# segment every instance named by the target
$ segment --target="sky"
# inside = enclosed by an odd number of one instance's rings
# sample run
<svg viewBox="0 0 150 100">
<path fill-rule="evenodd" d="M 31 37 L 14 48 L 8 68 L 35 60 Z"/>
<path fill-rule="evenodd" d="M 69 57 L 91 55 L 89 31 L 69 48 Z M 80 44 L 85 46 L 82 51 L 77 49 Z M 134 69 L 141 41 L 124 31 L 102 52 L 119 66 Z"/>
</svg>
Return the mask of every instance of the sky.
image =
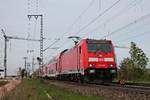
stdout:
<svg viewBox="0 0 150 100">
<path fill-rule="evenodd" d="M 146 54 L 149 59 L 150 57 L 150 24 L 150 1 L 148 0 L 0 0 L 0 29 L 4 29 L 6 34 L 9 36 L 17 37 L 21 37 L 33 39 L 40 39 L 40 19 L 35 20 L 35 17 L 29 20 L 27 16 L 29 14 L 43 14 L 43 27 L 45 40 L 44 41 L 44 49 L 56 41 L 56 39 L 60 38 L 60 41 L 56 42 L 51 48 L 60 47 L 56 50 L 52 49 L 49 49 L 44 52 L 44 63 L 48 62 L 52 57 L 57 55 L 61 51 L 67 48 L 71 48 L 74 45 L 72 41 L 66 37 L 73 36 L 78 36 L 82 38 L 102 39 L 106 38 L 112 40 L 115 46 L 116 45 L 130 47 L 130 42 L 132 41 L 136 43 Z M 39 43 L 35 42 L 18 40 L 9 40 L 8 45 L 8 74 L 15 74 L 19 67 L 24 67 L 24 57 L 26 56 L 28 57 L 27 62 L 31 64 L 33 56 L 35 58 L 39 56 Z M 116 48 L 117 63 L 119 64 L 122 59 L 129 56 L 129 49 Z M 4 66 L 3 65 L 4 40 L 2 35 L 0 32 L 0 67 Z M 37 61 L 35 60 L 36 65 L 34 69 L 38 68 Z M 34 52 L 27 52 L 27 50 L 34 50 Z"/>
</svg>

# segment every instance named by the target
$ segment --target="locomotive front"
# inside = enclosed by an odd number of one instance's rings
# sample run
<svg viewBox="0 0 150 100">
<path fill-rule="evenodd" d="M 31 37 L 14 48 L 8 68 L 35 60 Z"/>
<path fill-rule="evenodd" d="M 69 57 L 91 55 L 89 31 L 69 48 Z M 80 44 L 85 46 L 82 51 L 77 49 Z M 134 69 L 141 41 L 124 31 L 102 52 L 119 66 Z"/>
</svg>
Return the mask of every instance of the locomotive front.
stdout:
<svg viewBox="0 0 150 100">
<path fill-rule="evenodd" d="M 116 77 L 117 73 L 117 68 L 116 64 L 114 48 L 111 41 L 109 40 L 90 40 L 88 38 L 86 43 L 87 45 L 87 54 L 88 59 L 87 64 L 88 64 L 86 69 L 85 72 L 86 78 L 92 80 L 97 80 L 95 79 L 101 80 L 105 82 L 110 82 Z"/>
</svg>

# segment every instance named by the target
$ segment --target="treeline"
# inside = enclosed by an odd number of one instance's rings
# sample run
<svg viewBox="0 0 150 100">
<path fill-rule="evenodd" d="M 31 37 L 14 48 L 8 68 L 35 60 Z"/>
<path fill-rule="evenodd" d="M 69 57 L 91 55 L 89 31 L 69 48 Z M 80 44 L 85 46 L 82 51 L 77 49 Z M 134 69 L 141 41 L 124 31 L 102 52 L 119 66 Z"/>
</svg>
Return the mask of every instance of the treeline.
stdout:
<svg viewBox="0 0 150 100">
<path fill-rule="evenodd" d="M 131 42 L 130 51 L 129 50 L 130 56 L 131 57 L 124 58 L 119 65 L 120 70 L 119 68 L 118 73 L 118 77 L 120 80 L 133 81 L 137 82 L 137 81 L 139 82 L 150 81 L 150 74 L 147 69 L 146 67 L 149 61 L 148 57 L 146 57 L 146 55 L 143 51 L 143 50 L 139 48 L 136 44 L 137 43 Z"/>
</svg>

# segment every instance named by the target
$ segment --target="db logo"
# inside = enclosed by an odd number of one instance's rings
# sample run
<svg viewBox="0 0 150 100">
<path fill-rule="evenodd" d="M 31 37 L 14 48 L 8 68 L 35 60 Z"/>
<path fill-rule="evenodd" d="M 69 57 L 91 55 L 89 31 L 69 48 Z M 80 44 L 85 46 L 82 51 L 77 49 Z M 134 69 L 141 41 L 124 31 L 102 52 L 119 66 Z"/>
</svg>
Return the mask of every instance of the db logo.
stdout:
<svg viewBox="0 0 150 100">
<path fill-rule="evenodd" d="M 103 58 L 99 58 L 99 61 L 104 61 L 104 59 Z"/>
</svg>

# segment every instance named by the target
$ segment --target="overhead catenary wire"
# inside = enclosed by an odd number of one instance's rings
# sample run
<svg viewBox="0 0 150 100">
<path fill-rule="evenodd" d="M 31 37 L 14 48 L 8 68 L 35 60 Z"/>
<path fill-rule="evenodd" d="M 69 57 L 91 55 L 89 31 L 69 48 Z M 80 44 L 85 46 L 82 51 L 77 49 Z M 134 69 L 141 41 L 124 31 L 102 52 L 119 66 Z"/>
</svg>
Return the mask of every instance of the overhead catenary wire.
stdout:
<svg viewBox="0 0 150 100">
<path fill-rule="evenodd" d="M 97 20 L 97 19 L 108 11 L 121 1 L 122 0 L 119 0 L 117 1 L 108 8 L 101 13 L 89 23 L 87 23 L 89 24 L 84 27 L 81 29 L 84 30 L 82 29 L 88 26 Z M 86 9 L 79 15 L 75 21 L 68 29 L 68 30 L 72 29 L 71 28 L 80 18 L 88 9 L 92 4 L 93 4 L 94 0 L 92 0 Z M 64 37 L 64 36 L 68 31 L 66 32 L 61 35 L 61 39 Z M 56 43 L 61 40 L 57 40 L 58 41 L 54 43 Z M 79 33 L 78 31 L 77 33 Z M 80 31 L 81 31 L 81 30 L 80 29 Z"/>
<path fill-rule="evenodd" d="M 128 6 L 124 8 L 119 12 L 115 15 L 111 17 L 111 18 L 107 20 L 103 23 L 99 25 L 95 28 L 90 31 L 89 33 L 91 33 L 101 28 L 101 26 L 105 25 L 105 24 L 110 22 L 113 21 L 115 21 L 113 20 L 117 18 L 126 12 L 127 11 L 136 6 L 137 4 L 138 3 L 144 0 L 135 0 L 133 1 L 128 5 L 126 5 Z M 136 2 L 137 1 L 139 2 Z M 134 3 L 136 4 L 133 4 Z"/>
<path fill-rule="evenodd" d="M 118 0 L 109 7 L 106 9 L 87 24 L 89 23 L 82 28 L 77 32 L 77 34 L 86 28 L 85 28 L 88 27 L 90 24 L 94 23 L 98 18 L 105 14 L 108 11 L 113 8 L 115 5 L 117 5 L 121 0 Z M 67 33 L 65 33 L 62 35 L 62 37 Z M 61 45 L 61 47 L 63 46 Z M 66 42 L 66 41 L 65 41 Z M 64 43 L 64 42 L 63 43 Z M 64 45 L 64 44 L 63 44 Z"/>
<path fill-rule="evenodd" d="M 135 29 L 140 29 L 141 28 L 141 24 L 140 23 L 136 25 L 138 26 L 135 26 L 132 28 L 133 29 L 125 33 L 127 37 L 128 33 L 130 36 L 131 32 L 132 34 L 137 30 Z M 144 23 L 143 22 L 142 27 L 150 25 L 150 23 L 146 20 L 144 21 L 148 23 Z M 121 37 L 122 37 L 123 34 L 119 33 L 121 34 L 119 34 L 116 36 L 114 37 L 117 38 L 117 40 Z M 135 32 L 138 33 L 140 32 Z M 124 33 L 124 32 L 123 31 L 123 33 Z"/>
<path fill-rule="evenodd" d="M 87 24 L 84 26 L 77 32 L 75 33 L 77 34 L 84 30 L 85 29 L 90 25 L 92 24 L 98 19 L 106 13 L 120 2 L 122 0 L 117 0 L 116 2 L 111 5 L 111 6 L 106 9 L 101 13 L 93 19 Z"/>
<path fill-rule="evenodd" d="M 60 40 L 58 39 L 56 40 L 51 44 L 49 45 L 51 46 L 49 46 L 43 50 L 43 52 L 50 48 Z"/>
<path fill-rule="evenodd" d="M 149 13 L 145 15 L 140 17 L 140 18 L 137 19 L 133 21 L 132 22 L 125 25 L 115 30 L 107 35 L 106 35 L 101 38 L 105 38 L 111 36 L 116 33 L 127 28 L 128 27 L 129 27 L 139 22 L 144 20 L 145 19 L 150 18 L 150 13 Z"/>
<path fill-rule="evenodd" d="M 136 38 L 140 36 L 149 35 L 148 33 L 150 33 L 150 29 L 149 31 L 143 32 L 139 34 L 137 34 L 133 36 L 128 37 L 124 39 L 114 42 L 116 44 L 122 42 L 124 42 L 130 39 Z"/>
</svg>

